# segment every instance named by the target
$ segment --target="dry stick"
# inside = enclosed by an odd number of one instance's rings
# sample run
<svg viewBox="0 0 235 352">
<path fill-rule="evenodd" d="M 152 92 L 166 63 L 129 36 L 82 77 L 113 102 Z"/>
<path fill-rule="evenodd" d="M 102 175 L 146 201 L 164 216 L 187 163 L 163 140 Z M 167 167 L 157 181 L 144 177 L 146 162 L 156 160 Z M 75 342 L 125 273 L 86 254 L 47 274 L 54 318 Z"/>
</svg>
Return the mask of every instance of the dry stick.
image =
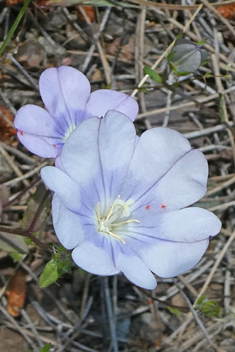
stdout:
<svg viewBox="0 0 235 352">
<path fill-rule="evenodd" d="M 51 338 L 46 337 L 42 335 L 41 337 L 40 335 L 41 340 L 45 343 L 48 343 L 54 346 L 58 346 L 58 342 L 55 340 Z M 23 333 L 28 336 L 33 338 L 35 337 L 34 333 L 22 327 L 21 328 L 22 333 Z M 7 323 L 6 326 L 14 330 L 18 331 L 18 329 L 15 325 Z"/>
<path fill-rule="evenodd" d="M 8 208 L 12 205 L 17 201 L 25 194 L 31 189 L 40 181 L 41 181 L 41 179 L 38 175 L 38 177 L 30 183 L 30 185 L 26 187 L 14 197 L 14 198 L 3 204 L 3 209 L 7 209 Z M 14 196 L 13 194 L 12 196 Z"/>
<path fill-rule="evenodd" d="M 20 169 L 19 169 L 13 161 L 9 154 L 6 151 L 3 147 L 1 143 L 0 144 L 0 152 L 12 169 L 17 175 L 17 176 L 22 177 L 23 175 L 23 174 Z M 23 182 L 26 187 L 27 185 L 28 187 L 29 183 L 28 181 L 24 179 Z"/>
<path fill-rule="evenodd" d="M 143 8 L 140 14 L 139 13 L 136 29 L 136 33 L 135 54 L 135 65 L 137 82 L 139 82 L 143 77 L 143 72 L 144 50 L 144 37 L 146 14 L 146 8 Z M 142 112 L 146 112 L 145 95 L 142 91 L 139 94 L 140 105 Z M 145 126 L 148 130 L 152 127 L 148 119 L 144 119 Z"/>
<path fill-rule="evenodd" d="M 169 84 L 165 82 L 163 84 L 164 88 L 165 87 L 170 91 L 173 93 L 180 95 L 183 98 L 191 101 L 197 106 L 206 112 L 210 115 L 214 114 L 214 118 L 215 117 L 219 118 L 220 116 L 218 113 L 212 110 L 193 97 L 186 94 L 178 88 L 174 88 Z M 169 108 L 170 107 L 166 108 L 169 109 Z"/>
<path fill-rule="evenodd" d="M 97 37 L 96 44 L 97 49 L 99 53 L 100 57 L 104 70 L 105 78 L 107 86 L 108 85 L 112 83 L 111 76 L 111 69 L 109 65 L 108 61 L 101 44 L 99 40 L 100 32 Z M 85 19 L 86 23 L 93 29 L 92 24 L 89 18 L 83 9 L 82 6 L 78 6 L 82 14 Z"/>
<path fill-rule="evenodd" d="M 199 340 L 203 338 L 203 333 L 200 331 L 193 334 L 191 339 L 186 341 L 181 344 L 180 343 L 180 348 L 177 349 L 181 352 L 187 351 L 188 352 L 190 347 L 195 344 L 197 344 Z M 207 330 L 209 334 L 210 333 L 212 332 L 216 329 L 220 331 L 223 329 L 224 323 L 225 322 L 218 321 L 217 322 L 209 326 Z M 215 346 L 213 346 L 213 347 L 215 351 Z M 218 351 L 219 352 L 217 348 L 216 351 Z"/>
<path fill-rule="evenodd" d="M 32 348 L 35 350 L 37 349 L 37 347 L 31 339 L 27 336 L 25 332 L 14 318 L 0 305 L 0 310 L 5 317 L 12 323 L 17 331 L 21 334 L 31 347 Z"/>
<path fill-rule="evenodd" d="M 96 46 L 95 42 L 94 44 L 92 44 L 88 51 L 88 53 L 86 52 L 81 51 L 82 56 L 83 55 L 86 55 L 86 59 L 85 59 L 81 69 L 82 72 L 85 72 L 92 58 L 92 56 L 99 56 L 99 53 L 94 53 Z M 95 35 L 95 39 L 98 40 L 102 33 L 104 29 L 108 19 L 111 11 L 111 7 L 109 8 L 107 8 L 101 21 L 99 30 Z M 110 56 L 106 55 L 107 58 Z M 73 50 L 72 53 L 75 53 Z"/>
<path fill-rule="evenodd" d="M 235 176 L 231 178 L 225 182 L 224 182 L 220 185 L 216 187 L 211 189 L 206 193 L 205 197 L 213 195 L 219 192 L 225 188 L 233 184 L 234 182 L 235 184 Z"/>
<path fill-rule="evenodd" d="M 176 41 L 176 38 L 168 47 L 165 51 L 152 66 L 152 67 L 150 68 L 154 70 L 165 57 L 173 47 Z M 199 12 L 203 6 L 204 5 L 200 5 L 184 28 L 183 30 L 183 34 L 186 31 Z M 140 88 L 145 82 L 149 77 L 149 75 L 145 75 L 143 79 L 142 79 L 138 85 L 138 88 Z M 139 89 L 135 89 L 131 95 L 133 97 L 135 96 Z"/>
<path fill-rule="evenodd" d="M 154 9 L 155 12 L 161 15 L 165 18 L 170 22 L 174 24 L 176 27 L 182 31 L 184 30 L 184 26 L 174 19 L 170 17 L 167 17 L 165 13 L 161 11 Z M 221 60 L 227 64 L 230 64 L 234 69 L 235 67 L 235 63 L 227 58 L 226 56 L 220 53 L 219 56 Z M 193 41 L 197 42 L 197 36 L 193 33 L 190 31 L 188 31 L 187 34 Z M 204 48 L 208 50 L 213 53 L 215 52 L 215 49 L 210 45 L 206 43 L 204 44 Z"/>
<path fill-rule="evenodd" d="M 27 11 L 30 17 L 30 18 L 34 24 L 44 37 L 54 50 L 57 49 L 57 44 L 48 34 L 44 29 L 44 28 L 40 26 L 36 18 L 33 14 L 29 8 L 28 7 Z"/>
<path fill-rule="evenodd" d="M 31 164 L 30 165 L 37 163 L 37 160 L 32 157 L 29 156 L 14 147 L 11 146 L 3 142 L 1 142 L 5 150 L 16 156 L 22 160 L 27 164 Z M 12 122 L 12 124 L 14 128 L 14 124 Z M 1 115 L 1 111 L 0 113 Z"/>
<path fill-rule="evenodd" d="M 10 59 L 10 60 L 18 69 L 23 75 L 33 88 L 37 93 L 39 91 L 39 87 L 37 83 L 34 80 L 21 65 L 9 52 L 6 57 Z"/>
<path fill-rule="evenodd" d="M 160 114 L 166 111 L 167 110 L 171 111 L 188 107 L 194 106 L 195 104 L 195 102 L 189 102 L 185 103 L 179 104 L 169 107 L 170 108 L 162 108 L 149 111 L 145 112 L 147 113 L 142 113 L 138 115 L 137 119 L 140 119 L 147 116 L 152 115 Z M 201 104 L 202 103 L 209 102 L 214 99 L 217 98 L 218 98 L 219 94 L 217 93 L 210 96 L 197 99 L 197 103 Z"/>
<path fill-rule="evenodd" d="M 212 279 L 214 274 L 218 267 L 226 252 L 231 244 L 235 238 L 235 230 L 230 237 L 221 251 L 214 264 L 201 290 L 194 302 L 193 307 L 195 308 L 199 299 L 205 292 Z M 181 329 L 180 334 L 182 335 L 187 327 L 188 324 L 184 324 L 184 328 Z M 192 317 L 192 313 L 190 312 L 187 317 L 187 321 L 189 322 L 191 321 L 190 318 Z"/>
<path fill-rule="evenodd" d="M 151 2 L 153 1 L 137 0 L 127 0 L 130 2 L 137 4 L 141 6 L 145 6 L 155 8 L 159 8 L 171 10 L 184 10 L 199 9 L 197 8 L 201 5 L 175 5 L 171 4 L 155 3 Z M 227 4 L 233 4 L 234 2 L 234 0 L 227 0 L 229 1 L 225 1 L 218 3 L 214 3 L 210 4 L 211 6 L 218 7 Z"/>
<path fill-rule="evenodd" d="M 222 84 L 220 72 L 218 62 L 216 57 L 215 54 L 212 54 L 211 57 L 212 63 L 214 70 L 215 75 L 215 79 L 218 91 L 221 96 L 222 104 L 221 103 L 222 107 L 221 115 L 222 113 L 224 116 L 224 122 L 228 123 L 229 121 L 228 117 L 227 110 L 224 98 L 224 89 Z M 234 137 L 232 132 L 228 129 L 228 133 L 231 144 L 232 149 L 233 153 L 233 159 L 235 165 L 235 150 Z"/>
<path fill-rule="evenodd" d="M 190 301 L 187 296 L 180 287 L 177 283 L 176 281 L 175 283 L 179 290 L 181 295 L 187 304 L 191 313 L 193 316 L 196 322 L 200 328 L 210 345 L 212 344 L 212 343 L 206 330 L 201 320 L 196 312 L 193 307 Z"/>
<path fill-rule="evenodd" d="M 21 314 L 24 318 L 28 326 L 31 330 L 35 339 L 36 339 L 38 344 L 40 347 L 41 349 L 44 345 L 44 344 L 40 336 L 37 331 L 36 326 L 35 328 L 35 323 L 33 323 L 27 313 L 23 308 L 21 311 Z"/>
<path fill-rule="evenodd" d="M 36 167 L 32 170 L 25 174 L 23 174 L 23 175 L 11 180 L 7 181 L 6 182 L 1 184 L 2 185 L 7 186 L 11 185 L 20 181 L 23 181 L 37 173 L 38 173 L 39 170 L 43 167 L 47 165 L 48 165 L 48 161 L 45 162 Z M 28 182 L 27 185 L 28 187 Z"/>
<path fill-rule="evenodd" d="M 195 300 L 194 304 L 193 306 L 195 307 L 199 299 L 205 292 L 212 279 L 214 274 L 218 267 L 226 252 L 231 244 L 235 238 L 235 230 L 229 238 L 219 255 L 215 263 L 202 288 L 200 291 L 200 292 Z"/>
<path fill-rule="evenodd" d="M 101 30 L 100 32 L 98 32 L 96 36 L 94 36 L 96 40 L 96 43 L 95 44 L 99 53 L 99 56 L 101 60 L 104 70 L 106 84 L 109 85 L 112 83 L 111 74 L 111 69 L 109 65 L 108 61 L 101 44 L 99 38 L 101 34 Z M 82 7 L 79 7 L 80 10 L 85 19 L 86 23 L 90 26 L 91 29 L 93 29 L 92 24 L 90 21 L 89 17 L 86 14 Z M 91 49 L 89 55 L 89 59 L 91 58 L 91 54 L 92 54 L 95 48 L 93 44 L 91 47 Z M 105 17 L 105 20 L 106 22 L 110 13 L 111 9 L 107 9 L 109 10 L 105 13 L 109 15 Z M 102 29 L 104 28 L 102 25 Z M 84 67 L 83 65 L 83 69 L 84 71 Z"/>
<path fill-rule="evenodd" d="M 187 317 L 186 318 L 186 319 L 175 331 L 163 341 L 162 346 L 164 346 L 170 344 L 173 339 L 179 334 L 180 334 L 182 330 L 184 331 L 188 324 L 189 324 L 193 321 L 193 317 L 191 313 L 189 313 Z"/>
<path fill-rule="evenodd" d="M 213 212 L 219 210 L 226 210 L 227 208 L 235 205 L 235 201 L 231 201 L 231 202 L 224 203 L 210 208 L 208 208 L 208 210 Z"/>
<path fill-rule="evenodd" d="M 224 289 L 224 305 L 225 315 L 228 315 L 230 313 L 230 309 L 231 293 L 231 271 L 227 269 L 225 274 Z"/>
<path fill-rule="evenodd" d="M 2 100 L 4 104 L 10 111 L 13 115 L 15 115 L 17 111 L 16 110 L 15 108 L 11 103 L 8 98 L 5 94 L 4 95 L 1 89 L 0 90 L 0 97 Z"/>
<path fill-rule="evenodd" d="M 198 293 L 195 289 L 187 280 L 183 275 L 178 275 L 179 280 L 183 283 L 185 287 L 189 290 L 194 297 L 197 297 Z"/>
<path fill-rule="evenodd" d="M 201 1 L 209 10 L 211 12 L 218 18 L 220 19 L 220 21 L 224 23 L 231 32 L 235 38 L 235 31 L 233 26 L 229 23 L 227 19 L 220 14 L 207 0 L 201 0 Z"/>
<path fill-rule="evenodd" d="M 112 82 L 111 77 L 111 69 L 108 62 L 107 58 L 102 47 L 99 40 L 96 44 L 100 57 L 104 70 L 105 78 L 107 86 L 108 84 L 109 86 Z"/>
<path fill-rule="evenodd" d="M 194 139 L 200 137 L 205 136 L 209 134 L 225 130 L 227 127 L 227 126 L 220 124 L 222 125 L 216 125 L 216 126 L 197 131 L 186 133 L 183 135 L 188 139 Z M 234 126 L 234 124 L 235 123 L 231 122 L 229 124 L 230 127 Z"/>
</svg>

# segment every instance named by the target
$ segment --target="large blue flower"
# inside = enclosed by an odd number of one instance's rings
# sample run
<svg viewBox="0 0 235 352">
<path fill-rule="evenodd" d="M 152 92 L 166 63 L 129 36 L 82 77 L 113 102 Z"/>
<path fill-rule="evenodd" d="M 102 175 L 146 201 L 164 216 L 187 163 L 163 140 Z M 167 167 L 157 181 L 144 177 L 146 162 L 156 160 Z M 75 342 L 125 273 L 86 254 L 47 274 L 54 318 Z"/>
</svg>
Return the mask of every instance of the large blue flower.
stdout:
<svg viewBox="0 0 235 352">
<path fill-rule="evenodd" d="M 62 170 L 55 167 L 46 167 L 42 169 L 41 176 L 48 187 L 54 192 L 52 212 L 55 231 L 61 243 L 68 249 L 73 249 L 72 256 L 77 265 L 94 274 L 101 275 L 111 275 L 123 272 L 130 281 L 144 288 L 153 289 L 157 284 L 152 272 L 161 277 L 171 277 L 182 273 L 196 265 L 208 247 L 209 238 L 219 232 L 221 224 L 217 217 L 209 211 L 195 207 L 187 208 L 205 194 L 208 171 L 207 161 L 200 151 L 192 149 L 188 141 L 178 132 L 164 128 L 154 128 L 145 132 L 137 139 L 133 124 L 128 117 L 118 111 L 109 111 L 104 118 L 92 117 L 81 123 L 66 141 L 61 156 Z"/>
<path fill-rule="evenodd" d="M 114 109 L 126 114 L 133 122 L 138 113 L 138 104 L 133 98 L 125 94 L 107 89 L 103 89 L 90 93 L 90 84 L 86 77 L 79 71 L 71 67 L 63 66 L 57 68 L 50 68 L 46 70 L 41 74 L 39 82 L 40 93 L 47 111 L 35 105 L 27 105 L 21 108 L 17 113 L 14 121 L 18 137 L 23 145 L 34 154 L 47 158 L 55 158 L 59 156 L 66 140 L 76 127 L 84 120 L 92 116 L 104 116 L 108 110 Z"/>
</svg>

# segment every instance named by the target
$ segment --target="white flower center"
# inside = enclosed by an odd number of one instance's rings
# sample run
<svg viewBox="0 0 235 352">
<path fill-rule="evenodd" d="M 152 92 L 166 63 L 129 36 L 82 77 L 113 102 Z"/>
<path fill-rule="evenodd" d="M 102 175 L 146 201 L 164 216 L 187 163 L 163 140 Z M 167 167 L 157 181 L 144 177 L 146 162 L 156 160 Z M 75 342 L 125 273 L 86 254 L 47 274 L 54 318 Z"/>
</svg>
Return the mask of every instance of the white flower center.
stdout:
<svg viewBox="0 0 235 352">
<path fill-rule="evenodd" d="M 64 136 L 62 139 L 65 143 L 66 141 L 70 135 L 74 130 L 76 127 L 73 123 L 71 123 Z"/>
<path fill-rule="evenodd" d="M 131 213 L 130 208 L 131 205 L 134 204 L 134 200 L 131 199 L 125 202 L 120 199 L 119 195 L 112 205 L 107 215 L 108 216 L 102 217 L 100 215 L 100 203 L 98 203 L 97 207 L 96 212 L 98 223 L 98 232 L 102 232 L 110 235 L 121 241 L 124 244 L 126 244 L 124 240 L 121 237 L 114 233 L 115 229 L 119 226 L 121 226 L 132 222 L 136 222 L 138 223 L 141 221 L 133 219 L 125 220 L 125 219 L 129 217 Z"/>
</svg>

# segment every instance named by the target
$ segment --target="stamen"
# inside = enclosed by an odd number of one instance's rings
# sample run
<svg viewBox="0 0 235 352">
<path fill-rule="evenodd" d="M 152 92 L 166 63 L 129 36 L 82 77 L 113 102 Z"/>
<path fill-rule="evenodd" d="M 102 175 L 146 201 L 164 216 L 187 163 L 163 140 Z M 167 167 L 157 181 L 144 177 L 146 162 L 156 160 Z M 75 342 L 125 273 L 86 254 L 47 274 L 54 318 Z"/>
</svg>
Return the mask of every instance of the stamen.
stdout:
<svg viewBox="0 0 235 352">
<path fill-rule="evenodd" d="M 124 245 L 125 244 L 127 243 L 119 236 L 115 234 L 110 231 L 108 231 L 108 235 L 109 234 L 114 237 L 121 241 Z"/>
<path fill-rule="evenodd" d="M 134 204 L 134 200 L 130 199 L 126 202 L 120 199 L 120 195 L 118 195 L 118 196 L 111 206 L 107 215 L 108 216 L 104 216 L 100 214 L 100 202 L 98 202 L 96 209 L 96 213 L 98 224 L 98 232 L 101 232 L 105 234 L 105 233 L 117 239 L 123 243 L 123 244 L 127 244 L 126 243 L 122 238 L 122 237 L 112 232 L 112 229 L 126 224 L 134 222 L 138 223 L 141 221 L 134 219 L 124 220 L 125 218 L 129 217 L 131 213 L 130 208 L 131 205 Z M 116 221 L 120 220 L 119 221 L 121 222 L 114 222 Z M 123 219 L 124 221 L 120 221 Z"/>
<path fill-rule="evenodd" d="M 140 223 L 140 221 L 138 220 L 132 219 L 134 220 L 128 220 L 123 222 L 117 223 L 112 224 L 112 227 L 121 225 L 133 222 Z"/>
<path fill-rule="evenodd" d="M 114 202 L 111 207 L 109 212 L 106 218 L 106 220 L 108 220 L 112 214 L 115 206 L 116 205 L 115 202 Z M 120 195 L 118 195 L 117 199 L 121 198 L 120 197 Z"/>
<path fill-rule="evenodd" d="M 100 218 L 100 202 L 98 202 L 96 210 L 98 221 L 102 220 Z"/>
</svg>

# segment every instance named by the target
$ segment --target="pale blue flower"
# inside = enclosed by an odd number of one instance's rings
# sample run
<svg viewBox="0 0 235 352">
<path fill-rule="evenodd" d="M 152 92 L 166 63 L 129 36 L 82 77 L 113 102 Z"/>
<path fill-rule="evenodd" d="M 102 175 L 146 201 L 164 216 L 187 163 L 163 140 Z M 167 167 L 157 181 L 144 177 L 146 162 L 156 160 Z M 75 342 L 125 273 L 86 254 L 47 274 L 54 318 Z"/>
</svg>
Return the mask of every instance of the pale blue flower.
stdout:
<svg viewBox="0 0 235 352">
<path fill-rule="evenodd" d="M 136 117 L 138 113 L 138 104 L 133 98 L 125 94 L 107 89 L 103 89 L 90 93 L 90 84 L 87 78 L 79 71 L 71 67 L 66 66 L 62 66 L 58 68 L 50 68 L 46 70 L 40 75 L 39 86 L 41 96 L 47 111 L 35 105 L 27 105 L 23 107 L 17 112 L 14 123 L 17 130 L 18 137 L 22 144 L 31 152 L 42 157 L 49 158 L 55 158 L 59 156 L 66 140 L 76 127 L 84 120 L 92 116 L 104 116 L 107 111 L 111 109 L 117 110 L 125 114 L 133 121 Z"/>
<path fill-rule="evenodd" d="M 209 238 L 220 231 L 221 223 L 215 215 L 204 209 L 188 206 L 199 200 L 205 194 L 208 171 L 207 161 L 200 151 L 192 149 L 188 141 L 178 132 L 165 128 L 154 128 L 145 132 L 137 139 L 133 123 L 122 113 L 115 111 L 109 111 L 104 118 L 93 117 L 82 122 L 66 141 L 61 156 L 61 162 L 64 171 L 55 167 L 42 168 L 41 175 L 48 188 L 54 192 L 52 211 L 54 227 L 59 240 L 65 248 L 72 249 L 72 257 L 76 264 L 88 272 L 99 275 L 113 275 L 122 272 L 133 283 L 147 289 L 153 289 L 156 285 L 156 280 L 152 272 L 161 277 L 173 277 L 190 269 L 198 263 L 208 246 Z"/>
</svg>

